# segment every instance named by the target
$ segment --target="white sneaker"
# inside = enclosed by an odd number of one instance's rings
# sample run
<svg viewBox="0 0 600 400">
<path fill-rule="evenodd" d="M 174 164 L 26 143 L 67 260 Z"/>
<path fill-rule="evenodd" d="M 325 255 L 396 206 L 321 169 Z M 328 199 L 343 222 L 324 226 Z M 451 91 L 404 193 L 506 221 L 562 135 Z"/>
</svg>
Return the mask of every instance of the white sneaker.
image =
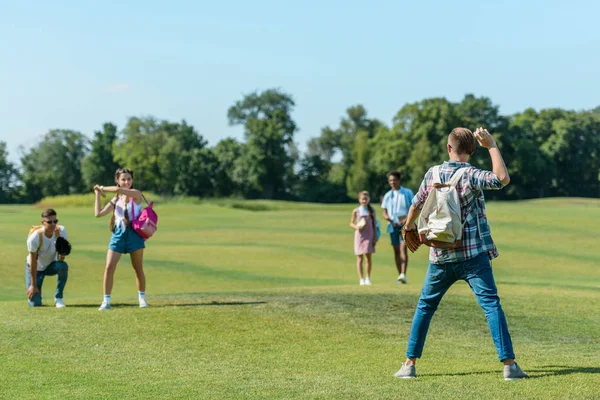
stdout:
<svg viewBox="0 0 600 400">
<path fill-rule="evenodd" d="M 148 307 L 148 305 L 145 299 L 141 298 L 139 298 L 139 306 L 140 308 L 144 308 Z"/>
<path fill-rule="evenodd" d="M 516 380 L 524 378 L 528 378 L 528 375 L 520 368 L 516 362 L 511 366 L 505 365 L 504 368 L 504 379 L 508 381 L 509 380 Z"/>
<path fill-rule="evenodd" d="M 365 279 L 360 279 L 359 285 L 360 284 L 362 286 L 366 284 L 365 281 Z"/>
<path fill-rule="evenodd" d="M 55 307 L 58 308 L 66 308 L 66 306 L 62 298 L 55 298 Z"/>
<path fill-rule="evenodd" d="M 365 285 L 372 285 L 371 281 L 369 277 L 365 278 Z"/>
<path fill-rule="evenodd" d="M 412 379 L 417 377 L 416 374 L 416 368 L 414 364 L 410 366 L 407 366 L 403 363 L 400 370 L 394 374 L 394 377 L 405 379 Z"/>
<path fill-rule="evenodd" d="M 396 284 L 407 284 L 407 279 L 405 274 L 400 274 L 397 279 Z"/>
<path fill-rule="evenodd" d="M 99 311 L 103 311 L 108 310 L 111 308 L 110 305 L 110 303 L 107 303 L 103 301 L 99 309 Z"/>
</svg>

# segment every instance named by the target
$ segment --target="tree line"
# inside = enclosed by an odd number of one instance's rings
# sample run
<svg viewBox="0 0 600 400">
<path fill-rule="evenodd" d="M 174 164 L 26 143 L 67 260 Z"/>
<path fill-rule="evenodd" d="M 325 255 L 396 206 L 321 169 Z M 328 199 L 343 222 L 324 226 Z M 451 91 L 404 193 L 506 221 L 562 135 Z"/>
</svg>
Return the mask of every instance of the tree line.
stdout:
<svg viewBox="0 0 600 400">
<path fill-rule="evenodd" d="M 387 190 L 386 173 L 394 169 L 401 171 L 403 185 L 416 191 L 427 168 L 448 159 L 445 148 L 447 136 L 454 127 L 461 126 L 473 129 L 482 125 L 493 133 L 505 159 L 511 176 L 511 183 L 504 191 L 490 192 L 488 197 L 499 199 L 522 199 L 561 196 L 584 197 L 600 197 L 600 106 L 592 110 L 574 111 L 555 108 L 538 111 L 531 109 L 509 116 L 502 115 L 489 98 L 467 95 L 458 103 L 442 98 L 430 98 L 403 106 L 393 118 L 391 126 L 369 116 L 361 104 L 347 109 L 338 126 L 322 128 L 320 135 L 309 140 L 306 150 L 302 155 L 293 139 L 298 127 L 292 117 L 295 104 L 291 95 L 277 88 L 246 95 L 227 110 L 229 124 L 244 126 L 244 141 L 226 137 L 211 148 L 200 133 L 185 121 L 173 122 L 147 117 L 131 117 L 121 131 L 112 123 L 106 123 L 91 139 L 79 132 L 65 129 L 51 130 L 29 149 L 23 149 L 18 167 L 9 161 L 5 142 L 0 142 L 0 203 L 33 203 L 47 196 L 90 192 L 93 185 L 113 183 L 113 174 L 119 165 L 135 171 L 135 184 L 144 190 L 167 196 L 227 197 L 275 199 L 333 203 L 350 201 L 360 190 L 368 190 L 375 200 Z M 480 148 L 471 159 L 471 165 L 491 169 L 489 156 Z"/>
</svg>

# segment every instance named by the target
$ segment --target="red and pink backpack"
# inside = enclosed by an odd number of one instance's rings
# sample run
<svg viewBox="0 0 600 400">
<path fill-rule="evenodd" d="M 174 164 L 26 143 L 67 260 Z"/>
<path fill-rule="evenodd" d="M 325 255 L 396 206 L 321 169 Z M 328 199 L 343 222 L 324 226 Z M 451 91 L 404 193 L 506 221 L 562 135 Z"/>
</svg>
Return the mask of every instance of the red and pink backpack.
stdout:
<svg viewBox="0 0 600 400">
<path fill-rule="evenodd" d="M 155 233 L 157 229 L 158 217 L 156 213 L 153 209 L 153 202 L 148 203 L 145 197 L 142 194 L 142 198 L 146 201 L 147 205 L 141 212 L 139 216 L 132 215 L 132 219 L 131 224 L 132 228 L 145 240 L 149 239 Z M 132 214 L 133 214 L 134 207 L 132 205 Z"/>
</svg>

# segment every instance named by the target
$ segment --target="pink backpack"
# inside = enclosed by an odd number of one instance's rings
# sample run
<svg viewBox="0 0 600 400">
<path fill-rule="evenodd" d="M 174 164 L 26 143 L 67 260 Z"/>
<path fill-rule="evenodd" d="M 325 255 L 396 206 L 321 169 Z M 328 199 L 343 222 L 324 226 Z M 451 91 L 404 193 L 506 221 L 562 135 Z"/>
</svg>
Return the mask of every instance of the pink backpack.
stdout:
<svg viewBox="0 0 600 400">
<path fill-rule="evenodd" d="M 145 240 L 149 239 L 157 230 L 158 217 L 153 208 L 153 202 L 148 203 L 145 197 L 142 194 L 142 198 L 146 201 L 147 205 L 141 212 L 139 216 L 132 215 L 131 225 L 134 230 Z M 134 207 L 132 203 L 132 214 L 133 214 Z"/>
</svg>

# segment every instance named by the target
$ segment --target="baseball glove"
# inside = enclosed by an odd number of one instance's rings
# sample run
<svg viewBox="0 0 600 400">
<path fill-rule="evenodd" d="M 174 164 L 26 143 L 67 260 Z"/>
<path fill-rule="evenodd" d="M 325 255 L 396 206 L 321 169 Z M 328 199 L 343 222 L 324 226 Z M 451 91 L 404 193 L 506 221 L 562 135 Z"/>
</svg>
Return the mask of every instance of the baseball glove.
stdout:
<svg viewBox="0 0 600 400">
<path fill-rule="evenodd" d="M 411 229 L 407 230 L 406 224 L 401 231 L 402 236 L 409 250 L 413 253 L 420 247 L 421 243 L 419 235 L 415 224 Z"/>
<path fill-rule="evenodd" d="M 56 250 L 59 255 L 66 256 L 70 254 L 71 250 L 71 245 L 68 240 L 62 237 L 58 237 L 56 240 L 55 247 Z"/>
</svg>

